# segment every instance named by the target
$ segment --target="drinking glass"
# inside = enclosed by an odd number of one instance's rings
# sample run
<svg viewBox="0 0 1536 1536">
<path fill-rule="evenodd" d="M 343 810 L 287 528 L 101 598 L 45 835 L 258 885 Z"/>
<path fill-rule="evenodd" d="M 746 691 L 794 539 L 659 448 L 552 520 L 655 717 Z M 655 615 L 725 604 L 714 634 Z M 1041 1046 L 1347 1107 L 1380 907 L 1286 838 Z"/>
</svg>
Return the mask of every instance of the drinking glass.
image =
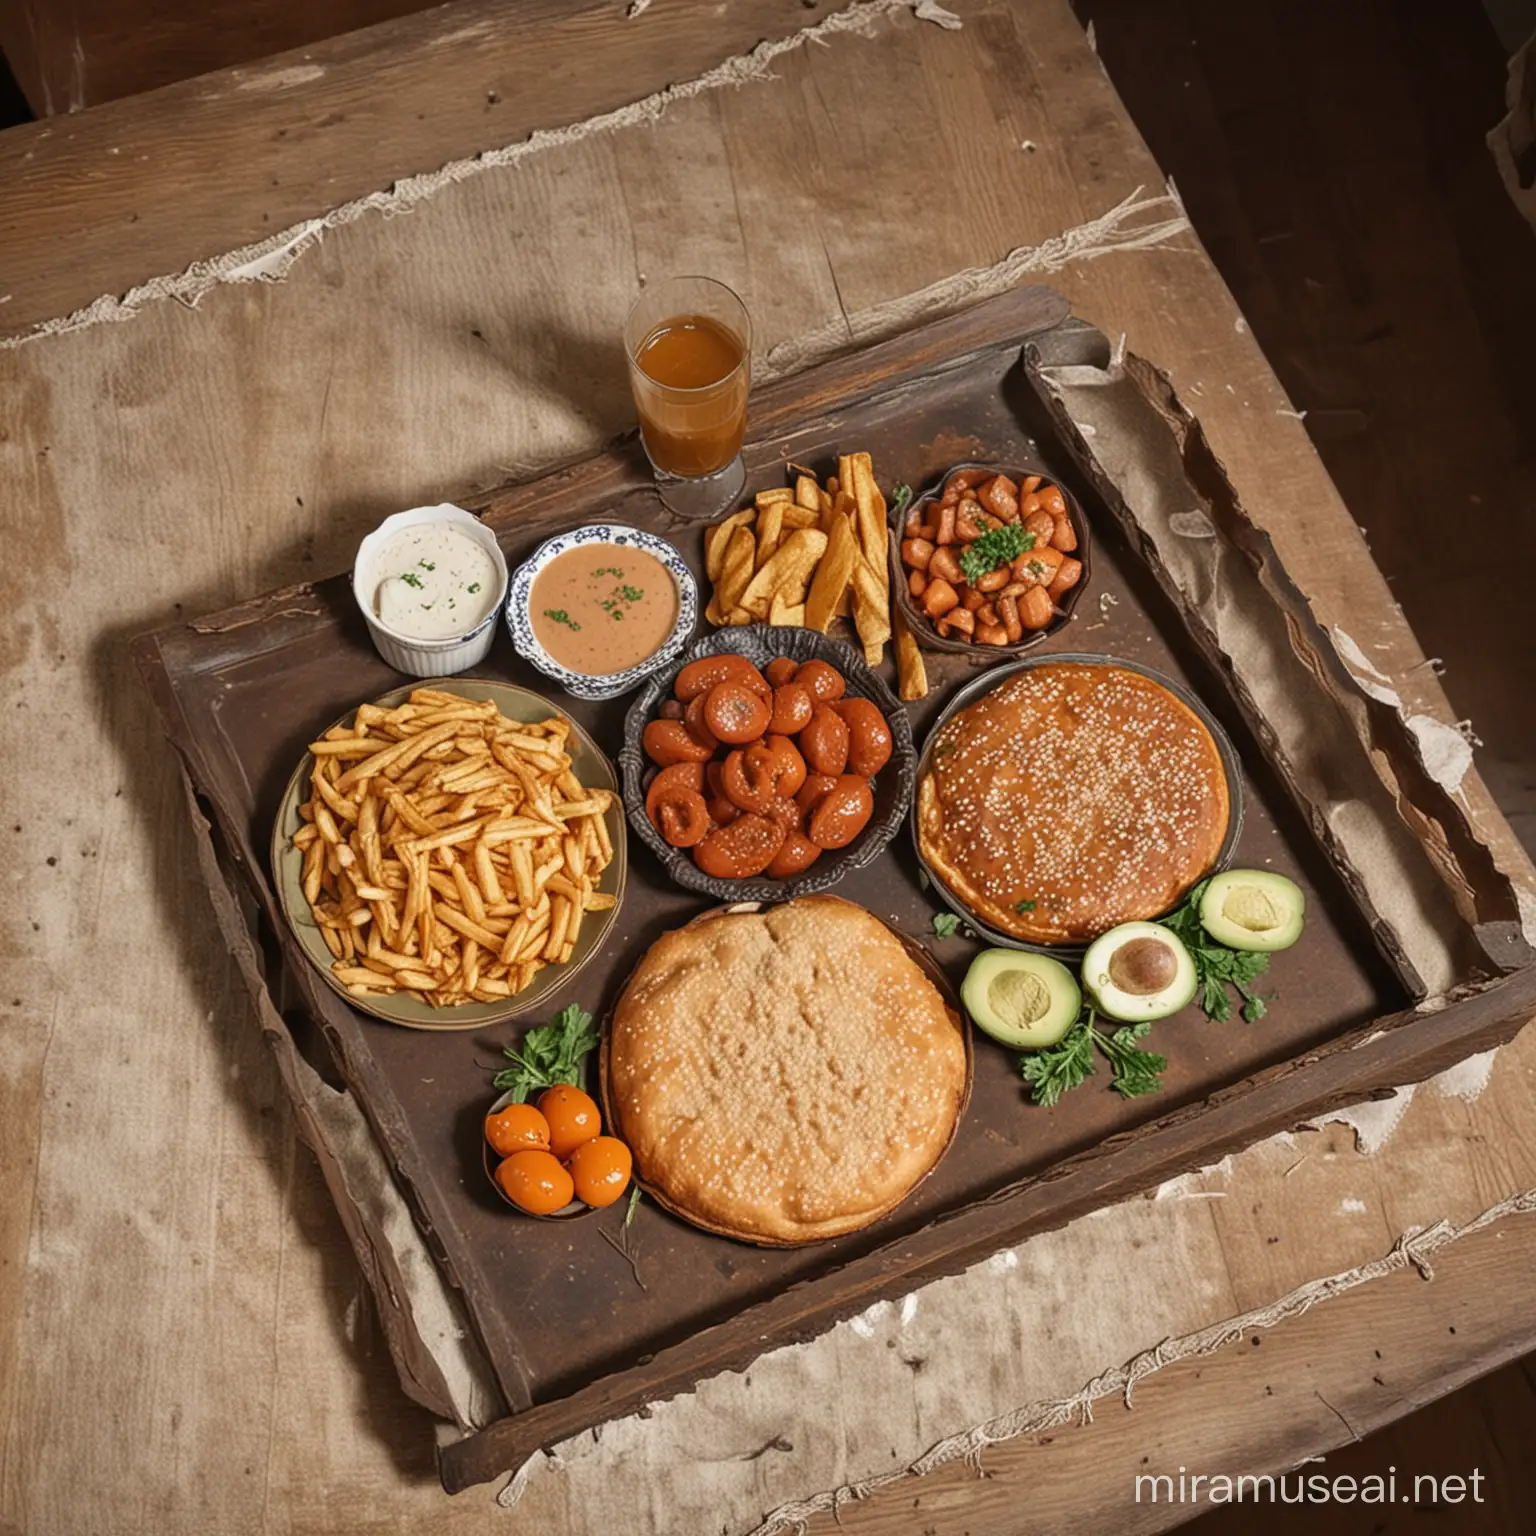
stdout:
<svg viewBox="0 0 1536 1536">
<path fill-rule="evenodd" d="M 744 490 L 745 472 L 741 456 L 750 379 L 751 326 L 746 307 L 729 287 L 705 276 L 672 277 L 647 285 L 633 305 L 623 330 L 631 385 L 640 420 L 641 436 L 662 500 L 672 510 L 685 516 L 712 517 L 727 509 Z"/>
</svg>

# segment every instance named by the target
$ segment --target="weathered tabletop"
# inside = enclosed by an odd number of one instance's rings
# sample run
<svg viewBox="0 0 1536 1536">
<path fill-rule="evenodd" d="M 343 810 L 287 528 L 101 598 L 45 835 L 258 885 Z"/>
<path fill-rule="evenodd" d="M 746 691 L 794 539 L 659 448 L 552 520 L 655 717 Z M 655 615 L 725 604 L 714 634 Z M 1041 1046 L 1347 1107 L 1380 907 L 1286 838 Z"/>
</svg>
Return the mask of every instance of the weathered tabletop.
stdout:
<svg viewBox="0 0 1536 1536">
<path fill-rule="evenodd" d="M 657 121 L 575 139 L 442 190 L 404 217 L 366 216 L 328 233 L 277 285 L 232 287 L 0 353 L 0 498 L 7 530 L 4 754 L 7 856 L 0 1215 L 0 1530 L 479 1530 L 497 1516 L 477 1495 L 446 1505 L 431 1470 L 432 1424 L 403 1398 L 372 1327 L 353 1256 L 288 1112 L 200 893 L 173 764 L 132 674 L 123 639 L 148 627 L 345 564 L 360 534 L 389 509 L 472 490 L 589 447 L 629 424 L 617 326 L 638 276 L 693 265 L 733 281 L 753 308 L 762 354 L 951 274 L 1084 224 L 1160 178 L 1063 1 L 957 0 L 958 32 L 895 13 L 774 61 L 771 79 L 674 102 Z M 815 1374 L 784 1388 L 775 1430 L 746 1445 L 667 1412 L 571 1449 L 565 1474 L 534 1477 L 516 1518 L 558 1529 L 743 1529 L 774 1505 L 913 1458 L 939 1438 L 1022 1404 L 1065 1398 L 1145 1349 L 1269 1304 L 1307 1281 L 1378 1259 L 1410 1227 L 1467 1219 L 1536 1184 L 1531 1032 L 1500 1053 L 1482 1090 L 1475 1069 L 1416 1093 L 1392 1136 L 1370 1157 L 1338 1125 L 1238 1155 L 1229 1168 L 1030 1242 L 1011 1262 L 1038 1282 L 1040 1332 L 1023 1352 L 953 1318 L 942 1338 L 975 1363 L 970 1395 L 929 1390 L 940 1373 L 908 1346 L 940 1302 L 841 1331 Z M 0 324 L 14 329 L 261 235 L 264 175 L 280 226 L 449 157 L 613 108 L 827 11 L 758 0 L 720 21 L 692 0 L 657 0 L 642 16 L 552 5 L 514 41 L 506 21 L 531 7 L 474 5 L 475 58 L 448 42 L 436 93 L 421 86 L 429 48 L 389 62 L 390 91 L 358 108 L 359 44 L 333 76 L 316 60 L 192 85 L 181 105 L 221 131 L 168 130 L 162 98 L 0 136 L 0 159 L 40 155 L 97 221 L 88 237 L 61 244 L 49 200 L 11 176 L 0 192 Z M 1510 1217 L 1439 1252 L 1433 1288 L 1400 1271 L 1204 1360 L 1174 1365 L 1137 1387 L 1136 1411 L 989 1450 L 985 1483 L 959 1465 L 842 1511 L 852 1529 L 909 1530 L 915 1500 L 936 1532 L 1166 1524 L 1169 1511 L 1133 1510 L 1126 1490 L 1142 1458 L 1267 1468 L 1319 1451 L 1532 1344 L 1533 1225 Z M 1413 709 L 1447 716 L 1431 673 L 1215 271 L 1187 230 L 1154 247 L 1069 261 L 1050 277 L 1083 315 L 1166 367 L 1325 623 L 1341 623 Z M 890 1446 L 865 1444 L 848 1387 L 886 1348 L 909 1363 L 884 1410 Z M 626 72 L 573 69 L 567 10 L 589 44 L 625 50 Z M 1468 778 L 1466 799 L 1509 869 L 1525 867 L 1480 785 Z M 308 147 L 272 169 L 296 122 Z M 239 91 L 238 154 L 221 112 Z"/>
</svg>

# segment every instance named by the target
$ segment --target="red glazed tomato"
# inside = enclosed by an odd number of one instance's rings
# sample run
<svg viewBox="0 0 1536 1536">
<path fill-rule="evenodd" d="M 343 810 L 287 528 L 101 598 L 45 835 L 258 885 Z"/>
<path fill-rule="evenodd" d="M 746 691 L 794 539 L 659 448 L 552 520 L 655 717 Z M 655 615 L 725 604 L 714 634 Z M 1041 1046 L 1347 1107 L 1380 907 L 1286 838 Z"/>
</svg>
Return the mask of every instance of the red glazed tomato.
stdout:
<svg viewBox="0 0 1536 1536">
<path fill-rule="evenodd" d="M 568 1161 L 567 1168 L 573 1180 L 576 1197 L 588 1205 L 599 1208 L 611 1205 L 620 1198 L 629 1184 L 632 1168 L 632 1158 L 629 1148 L 621 1141 L 611 1136 L 598 1136 L 577 1148 Z"/>
<path fill-rule="evenodd" d="M 755 666 L 744 657 L 734 653 L 700 658 L 681 669 L 674 684 L 674 693 L 677 699 L 686 704 L 699 695 L 707 692 L 720 683 L 728 681 L 739 683 L 765 696 L 771 693 L 769 685 Z"/>
<path fill-rule="evenodd" d="M 811 720 L 815 705 L 815 701 L 809 690 L 802 684 L 796 682 L 777 687 L 774 692 L 772 712 L 768 729 L 775 734 L 792 735 L 803 729 Z"/>
<path fill-rule="evenodd" d="M 811 659 L 801 664 L 794 676 L 794 681 L 808 690 L 818 702 L 828 702 L 843 697 L 846 685 L 841 674 L 827 662 L 817 659 Z"/>
<path fill-rule="evenodd" d="M 815 862 L 822 850 L 801 831 L 797 830 L 788 833 L 779 851 L 767 867 L 766 873 L 773 878 L 788 878 L 803 872 Z"/>
<path fill-rule="evenodd" d="M 872 790 L 867 780 L 856 775 L 844 775 L 839 778 L 816 807 L 807 829 L 808 838 L 822 849 L 836 849 L 845 847 L 861 833 L 871 818 L 874 806 Z"/>
<path fill-rule="evenodd" d="M 718 828 L 693 849 L 695 862 L 705 874 L 722 879 L 744 879 L 760 874 L 776 855 L 785 838 L 784 829 L 773 821 L 755 814 L 743 814 L 727 826 Z"/>
<path fill-rule="evenodd" d="M 521 1150 L 504 1159 L 495 1170 L 495 1181 L 508 1199 L 522 1210 L 538 1215 L 549 1215 L 570 1204 L 574 1197 L 574 1184 L 571 1176 L 550 1152 L 542 1150 Z"/>
<path fill-rule="evenodd" d="M 891 756 L 893 741 L 892 733 L 886 718 L 875 704 L 865 698 L 849 697 L 835 702 L 832 707 L 848 727 L 850 740 L 847 767 L 849 772 L 867 778 L 872 777 L 885 767 Z"/>
<path fill-rule="evenodd" d="M 713 736 L 723 743 L 741 745 L 758 740 L 766 731 L 771 715 L 769 705 L 763 696 L 736 682 L 718 683 L 708 694 L 704 707 L 704 720 Z"/>
<path fill-rule="evenodd" d="M 797 743 L 810 769 L 819 774 L 835 777 L 843 773 L 848 761 L 850 738 L 849 726 L 828 704 L 818 704 L 810 722 L 801 732 Z"/>
<path fill-rule="evenodd" d="M 683 722 L 657 719 L 647 724 L 643 733 L 642 742 L 645 751 L 652 760 L 664 768 L 683 762 L 704 762 L 711 754 L 712 748 L 703 744 L 690 734 Z"/>
</svg>

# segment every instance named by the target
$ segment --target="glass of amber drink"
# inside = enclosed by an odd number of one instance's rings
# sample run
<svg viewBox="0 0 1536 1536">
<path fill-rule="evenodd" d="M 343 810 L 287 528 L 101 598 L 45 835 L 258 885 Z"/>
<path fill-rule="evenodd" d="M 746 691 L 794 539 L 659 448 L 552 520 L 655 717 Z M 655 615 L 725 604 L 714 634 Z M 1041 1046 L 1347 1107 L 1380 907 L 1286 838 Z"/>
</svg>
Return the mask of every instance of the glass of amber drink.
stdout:
<svg viewBox="0 0 1536 1536">
<path fill-rule="evenodd" d="M 641 436 L 662 500 L 671 510 L 687 516 L 711 517 L 726 509 L 740 494 L 746 481 L 741 455 L 750 379 L 751 322 L 742 301 L 725 285 L 705 277 L 674 277 L 646 286 L 632 308 L 624 330 L 632 390 L 640 418 Z"/>
</svg>

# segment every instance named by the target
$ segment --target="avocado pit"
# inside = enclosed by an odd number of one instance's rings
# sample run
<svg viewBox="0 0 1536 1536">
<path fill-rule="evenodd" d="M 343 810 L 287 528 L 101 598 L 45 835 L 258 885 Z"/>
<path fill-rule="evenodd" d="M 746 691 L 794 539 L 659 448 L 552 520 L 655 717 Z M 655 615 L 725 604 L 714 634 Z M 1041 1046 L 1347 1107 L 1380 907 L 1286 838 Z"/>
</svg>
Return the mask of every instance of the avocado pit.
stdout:
<svg viewBox="0 0 1536 1536">
<path fill-rule="evenodd" d="M 1174 983 L 1178 974 L 1178 959 L 1170 945 L 1152 937 L 1138 937 L 1115 947 L 1108 963 L 1109 978 L 1118 989 L 1133 996 L 1142 997 L 1162 992 Z"/>
</svg>

